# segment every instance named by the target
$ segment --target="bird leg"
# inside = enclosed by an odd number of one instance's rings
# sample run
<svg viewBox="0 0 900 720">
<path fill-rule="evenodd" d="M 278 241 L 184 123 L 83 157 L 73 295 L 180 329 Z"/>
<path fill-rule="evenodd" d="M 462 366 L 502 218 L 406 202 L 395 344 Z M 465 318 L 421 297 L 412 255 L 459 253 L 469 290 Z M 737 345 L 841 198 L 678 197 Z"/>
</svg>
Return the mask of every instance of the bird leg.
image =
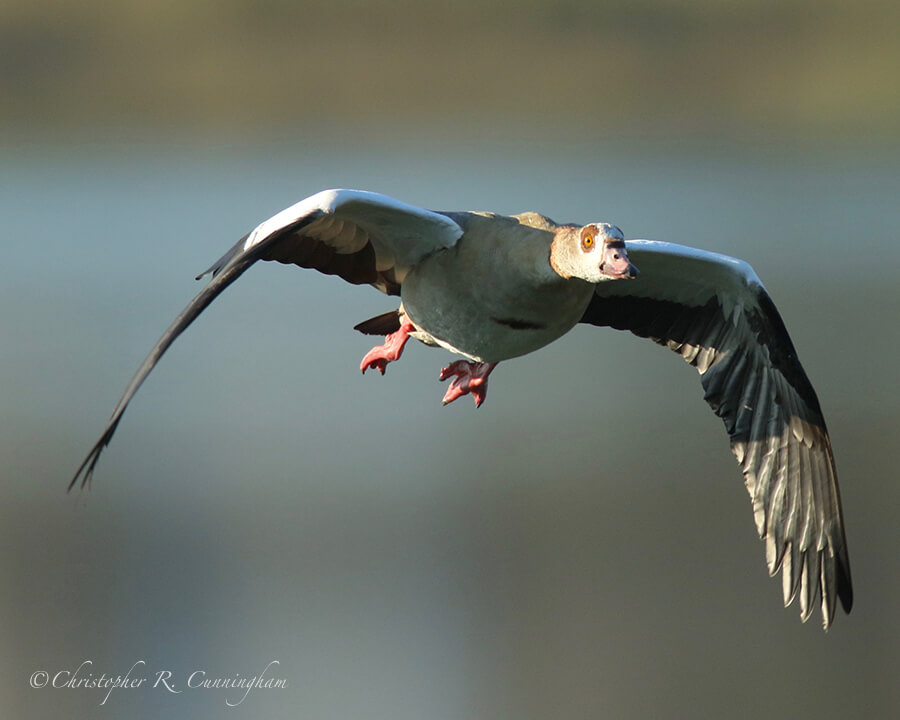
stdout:
<svg viewBox="0 0 900 720">
<path fill-rule="evenodd" d="M 441 382 L 453 375 L 454 377 L 441 403 L 445 405 L 466 394 L 472 394 L 476 407 L 480 407 L 486 397 L 488 377 L 497 364 L 484 362 L 476 363 L 463 360 L 459 360 L 442 369 L 440 375 Z"/>
<path fill-rule="evenodd" d="M 409 334 L 415 327 L 404 317 L 399 330 L 393 333 L 386 335 L 384 344 L 373 348 L 365 355 L 360 364 L 360 368 L 363 374 L 369 369 L 377 369 L 383 376 L 387 363 L 395 361 L 399 359 L 406 343 L 410 336 Z"/>
</svg>

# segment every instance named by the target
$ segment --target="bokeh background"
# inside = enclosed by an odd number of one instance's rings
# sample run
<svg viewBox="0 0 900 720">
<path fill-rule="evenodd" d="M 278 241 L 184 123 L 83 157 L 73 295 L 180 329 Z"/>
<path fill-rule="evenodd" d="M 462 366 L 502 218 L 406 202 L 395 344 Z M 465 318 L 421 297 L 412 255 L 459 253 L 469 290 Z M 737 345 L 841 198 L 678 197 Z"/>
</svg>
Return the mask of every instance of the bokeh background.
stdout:
<svg viewBox="0 0 900 720">
<path fill-rule="evenodd" d="M 659 0 L 608 2 L 363 2 L 5 0 L 0 6 L 0 449 L 3 482 L 0 486 L 0 707 L 5 718 L 626 718 L 895 718 L 900 704 L 900 486 L 897 482 L 900 228 L 900 5 L 894 2 Z M 671 353 L 627 334 L 582 327 L 544 351 L 500 366 L 484 407 L 440 406 L 443 352 L 413 345 L 385 377 L 359 376 L 358 360 L 372 344 L 351 326 L 393 306 L 385 296 L 294 268 L 257 266 L 224 294 L 173 347 L 133 403 L 89 490 L 65 494 L 65 486 L 145 352 L 199 287 L 192 278 L 260 220 L 319 189 L 338 186 L 377 190 L 432 209 L 537 210 L 562 221 L 614 221 L 630 236 L 663 239 L 734 254 L 753 263 L 778 304 L 826 412 L 839 467 L 857 603 L 827 634 L 780 605 L 780 582 L 769 580 L 744 489 L 719 420 L 706 409 L 695 373 Z M 241 705 L 235 691 L 138 689 L 103 690 L 29 688 L 32 672 L 73 670 L 87 659 L 94 675 L 170 671 L 181 688 L 195 669 L 214 677 L 253 676 L 275 659 L 267 676 L 287 679 L 286 689 L 253 691 Z"/>
</svg>

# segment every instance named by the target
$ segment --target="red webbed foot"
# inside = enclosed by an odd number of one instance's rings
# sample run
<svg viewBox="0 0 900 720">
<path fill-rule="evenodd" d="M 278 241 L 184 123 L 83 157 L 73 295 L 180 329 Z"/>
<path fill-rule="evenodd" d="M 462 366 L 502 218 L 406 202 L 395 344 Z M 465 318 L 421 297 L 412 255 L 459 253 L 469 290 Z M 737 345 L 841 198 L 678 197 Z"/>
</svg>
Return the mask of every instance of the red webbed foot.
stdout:
<svg viewBox="0 0 900 720">
<path fill-rule="evenodd" d="M 386 336 L 384 344 L 373 348 L 363 357 L 360 367 L 363 374 L 370 369 L 377 369 L 383 376 L 388 363 L 399 359 L 409 338 L 409 333 L 415 328 L 408 320 L 404 319 L 399 330 Z"/>
<path fill-rule="evenodd" d="M 442 400 L 443 405 L 450 403 L 462 396 L 468 394 L 472 395 L 476 407 L 480 407 L 486 397 L 488 377 L 498 363 L 476 363 L 463 360 L 459 360 L 442 369 L 440 375 L 440 380 L 443 381 L 455 375 Z"/>
</svg>

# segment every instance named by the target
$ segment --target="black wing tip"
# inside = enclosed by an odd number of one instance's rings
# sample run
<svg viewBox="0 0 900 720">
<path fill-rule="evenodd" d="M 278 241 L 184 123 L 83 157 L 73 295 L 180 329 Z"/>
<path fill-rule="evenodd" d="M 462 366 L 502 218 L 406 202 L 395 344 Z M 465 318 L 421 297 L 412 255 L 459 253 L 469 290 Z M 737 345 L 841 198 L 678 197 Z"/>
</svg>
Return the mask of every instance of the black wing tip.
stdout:
<svg viewBox="0 0 900 720">
<path fill-rule="evenodd" d="M 80 486 L 82 490 L 86 487 L 90 487 L 95 468 L 103 451 L 108 445 L 111 440 L 119 422 L 121 414 L 111 422 L 102 435 L 82 462 L 67 487 L 67 493 L 71 491 L 78 483 L 81 477 Z"/>
<path fill-rule="evenodd" d="M 80 484 L 80 489 L 83 490 L 90 487 L 95 467 L 102 449 L 95 448 L 85 459 L 74 475 L 67 487 L 67 493 L 70 493 L 75 486 L 79 484 L 79 478 L 81 479 Z"/>
<path fill-rule="evenodd" d="M 103 450 L 110 442 L 121 418 L 131 399 L 161 357 L 172 343 L 216 297 L 258 259 L 257 255 L 248 254 L 243 247 L 249 233 L 231 247 L 224 255 L 205 271 L 196 277 L 198 281 L 208 274 L 212 275 L 213 280 L 202 289 L 163 334 L 132 378 L 123 395 L 116 407 L 105 431 L 82 462 L 68 486 L 67 493 L 78 484 L 80 477 L 82 488 L 90 484 L 96 465 Z"/>
<path fill-rule="evenodd" d="M 82 475 L 80 471 L 70 482 L 67 488 L 67 493 L 71 493 L 72 489 L 78 484 L 79 476 L 81 476 L 80 488 L 79 489 L 83 491 L 86 487 L 90 489 L 93 474 L 93 470 L 89 470 Z"/>
<path fill-rule="evenodd" d="M 836 591 L 842 607 L 845 613 L 849 615 L 853 606 L 853 594 L 852 583 L 848 564 L 845 557 L 840 557 L 837 564 L 836 583 Z"/>
<path fill-rule="evenodd" d="M 199 281 L 209 274 L 213 279 L 235 258 L 240 256 L 245 252 L 244 244 L 251 233 L 247 233 L 239 240 L 223 255 L 204 271 L 194 278 Z"/>
</svg>

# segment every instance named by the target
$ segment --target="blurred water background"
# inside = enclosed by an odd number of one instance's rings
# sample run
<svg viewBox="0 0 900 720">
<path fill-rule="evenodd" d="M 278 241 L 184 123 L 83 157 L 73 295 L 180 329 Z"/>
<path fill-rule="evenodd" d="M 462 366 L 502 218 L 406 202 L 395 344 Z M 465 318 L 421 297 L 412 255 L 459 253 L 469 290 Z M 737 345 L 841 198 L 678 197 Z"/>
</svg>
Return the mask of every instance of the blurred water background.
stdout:
<svg viewBox="0 0 900 720">
<path fill-rule="evenodd" d="M 892 3 L 782 2 L 440 3 L 134 2 L 13 2 L 0 6 L 0 338 L 0 573 L 0 709 L 15 718 L 622 718 L 895 717 L 900 703 L 900 525 L 894 449 L 899 427 L 900 210 L 898 5 Z M 88 492 L 64 493 L 67 483 L 147 349 L 200 286 L 192 278 L 261 219 L 327 186 L 372 189 L 433 209 L 537 210 L 562 221 L 610 220 L 629 236 L 663 239 L 732 254 L 752 262 L 779 307 L 826 413 L 839 468 L 857 604 L 827 635 L 780 605 L 780 581 L 768 580 L 745 489 L 720 422 L 705 406 L 696 374 L 673 354 L 627 334 L 582 327 L 542 352 L 501 365 L 480 411 L 466 399 L 442 409 L 437 374 L 448 354 L 413 345 L 385 377 L 359 376 L 358 361 L 373 343 L 350 328 L 394 305 L 386 296 L 293 267 L 258 265 L 225 293 L 173 347 L 133 402 Z M 94 675 L 170 671 L 181 695 L 147 687 L 105 690 L 28 687 L 32 673 L 74 670 L 87 659 Z M 287 688 L 242 693 L 184 688 L 189 673 L 251 677 L 276 660 L 266 675 L 287 680 Z"/>
</svg>

